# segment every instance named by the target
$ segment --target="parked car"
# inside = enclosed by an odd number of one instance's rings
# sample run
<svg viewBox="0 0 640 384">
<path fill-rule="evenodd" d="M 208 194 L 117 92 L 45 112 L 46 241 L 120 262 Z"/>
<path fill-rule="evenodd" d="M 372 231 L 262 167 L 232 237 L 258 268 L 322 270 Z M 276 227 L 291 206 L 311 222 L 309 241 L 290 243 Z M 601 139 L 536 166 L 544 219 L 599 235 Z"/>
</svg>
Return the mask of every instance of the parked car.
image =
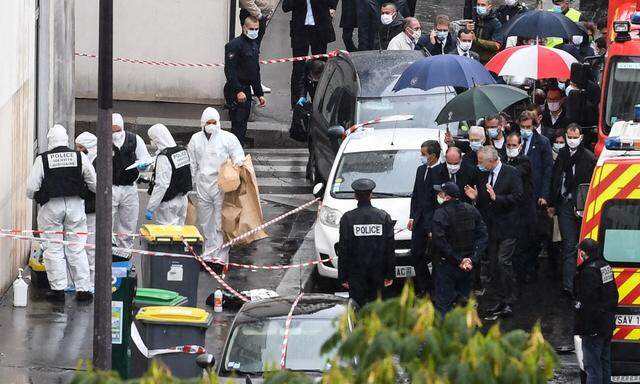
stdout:
<svg viewBox="0 0 640 384">
<path fill-rule="evenodd" d="M 263 372 L 269 367 L 279 370 L 286 320 L 296 296 L 287 296 L 245 303 L 235 317 L 225 344 L 220 362 L 218 363 L 217 372 L 222 383 L 233 382 L 231 378 L 242 378 L 249 377 L 251 383 L 262 383 Z M 336 332 L 339 318 L 356 305 L 352 300 L 334 295 L 309 293 L 302 296 L 295 308 L 290 326 L 285 368 L 290 370 L 303 372 L 318 379 L 328 367 L 327 363 L 334 353 L 322 355 L 320 350 L 325 341 Z M 348 324 L 354 324 L 352 319 Z"/>
<path fill-rule="evenodd" d="M 408 66 L 424 55 L 419 51 L 364 51 L 345 54 L 340 54 L 328 60 L 316 91 L 310 125 L 308 174 L 314 183 L 327 180 L 341 141 L 339 130 L 331 130 L 332 127 L 340 126 L 346 130 L 352 125 L 387 115 L 404 114 L 415 115 L 413 120 L 402 124 L 403 128 L 445 128 L 435 123 L 435 119 L 447 101 L 455 96 L 455 91 L 451 88 L 438 88 L 427 91 L 412 88 L 393 93 L 392 89 L 399 77 Z M 399 125 L 395 123 L 378 124 L 375 129 L 394 128 Z M 451 126 L 452 133 L 457 136 L 457 129 Z"/>
</svg>

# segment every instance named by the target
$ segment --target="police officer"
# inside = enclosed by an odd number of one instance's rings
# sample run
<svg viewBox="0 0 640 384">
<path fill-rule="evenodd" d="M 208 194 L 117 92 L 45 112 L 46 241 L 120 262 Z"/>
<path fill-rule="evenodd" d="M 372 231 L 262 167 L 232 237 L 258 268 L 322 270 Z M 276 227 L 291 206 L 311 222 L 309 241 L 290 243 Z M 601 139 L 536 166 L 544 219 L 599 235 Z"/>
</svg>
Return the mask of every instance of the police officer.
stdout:
<svg viewBox="0 0 640 384">
<path fill-rule="evenodd" d="M 395 273 L 394 226 L 389 214 L 371 205 L 371 195 L 376 185 L 371 179 L 358 179 L 351 184 L 358 202 L 358 207 L 344 214 L 340 221 L 340 236 L 339 241 L 336 245 L 336 252 L 340 261 L 338 265 L 338 279 L 342 286 L 349 290 L 349 295 L 361 306 L 375 300 L 379 292 L 392 284 Z"/>
<path fill-rule="evenodd" d="M 601 256 L 599 243 L 591 239 L 585 239 L 579 245 L 579 255 L 584 261 L 578 268 L 576 279 L 576 299 L 575 334 L 581 336 L 584 367 L 587 376 L 586 383 L 611 383 L 611 343 L 612 333 L 615 328 L 615 312 L 618 302 L 618 293 L 611 266 Z"/>
<path fill-rule="evenodd" d="M 440 205 L 434 213 L 432 224 L 432 240 L 436 256 L 434 260 L 435 296 L 435 307 L 443 316 L 452 308 L 455 303 L 464 304 L 468 298 L 472 287 L 473 277 L 471 271 L 479 266 L 479 257 L 486 247 L 488 240 L 487 228 L 478 210 L 473 206 L 459 200 L 461 194 L 459 186 L 451 181 L 440 185 L 434 185 L 434 189 L 438 192 L 437 199 Z"/>
<path fill-rule="evenodd" d="M 252 102 L 252 91 L 258 98 L 260 107 L 266 107 L 266 101 L 261 84 L 259 61 L 259 47 L 256 40 L 259 34 L 259 21 L 253 16 L 246 16 L 243 25 L 243 34 L 225 45 L 225 63 L 224 70 L 226 78 L 226 83 L 224 87 L 224 96 L 231 120 L 232 130 L 240 142 L 244 143 L 248 120 L 250 115 Z"/>
</svg>

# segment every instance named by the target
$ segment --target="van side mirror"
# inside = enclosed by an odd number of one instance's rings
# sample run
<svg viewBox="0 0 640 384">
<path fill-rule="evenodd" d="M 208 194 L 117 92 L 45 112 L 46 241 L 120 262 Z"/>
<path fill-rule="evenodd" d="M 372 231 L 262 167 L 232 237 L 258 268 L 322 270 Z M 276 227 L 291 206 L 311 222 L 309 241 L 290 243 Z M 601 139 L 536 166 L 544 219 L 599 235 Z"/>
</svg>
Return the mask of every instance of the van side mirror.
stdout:
<svg viewBox="0 0 640 384">
<path fill-rule="evenodd" d="M 313 195 L 317 198 L 321 198 L 324 194 L 324 192 L 325 188 L 323 183 L 319 183 L 314 186 L 312 191 Z"/>
<path fill-rule="evenodd" d="M 584 211 L 588 192 L 589 190 L 589 184 L 585 183 L 584 183 L 578 186 L 576 194 L 576 211 L 580 213 Z"/>
<path fill-rule="evenodd" d="M 208 354 L 204 353 L 206 354 L 201 354 L 197 356 L 196 361 L 196 363 L 201 369 L 209 371 L 210 370 L 214 367 L 215 363 L 215 359 L 213 355 L 212 354 Z"/>
<path fill-rule="evenodd" d="M 342 138 L 344 133 L 345 133 L 345 128 L 339 125 L 334 125 L 336 126 L 331 126 L 328 130 L 328 132 L 329 136 L 336 139 L 340 139 Z"/>
</svg>

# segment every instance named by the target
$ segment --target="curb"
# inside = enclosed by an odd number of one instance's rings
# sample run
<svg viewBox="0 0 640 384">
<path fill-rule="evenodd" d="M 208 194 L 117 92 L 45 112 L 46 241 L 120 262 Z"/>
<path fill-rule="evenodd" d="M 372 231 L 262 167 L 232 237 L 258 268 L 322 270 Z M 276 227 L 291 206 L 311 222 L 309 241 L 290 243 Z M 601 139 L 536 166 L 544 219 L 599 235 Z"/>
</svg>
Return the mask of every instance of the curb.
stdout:
<svg viewBox="0 0 640 384">
<path fill-rule="evenodd" d="M 313 284 L 313 272 L 316 265 L 308 265 L 300 268 L 288 269 L 276 289 L 278 296 L 294 296 L 301 292 L 309 292 Z M 314 241 L 313 226 L 307 234 L 303 242 L 291 260 L 291 264 L 304 263 L 314 260 L 315 251 L 314 253 L 315 246 Z"/>
</svg>

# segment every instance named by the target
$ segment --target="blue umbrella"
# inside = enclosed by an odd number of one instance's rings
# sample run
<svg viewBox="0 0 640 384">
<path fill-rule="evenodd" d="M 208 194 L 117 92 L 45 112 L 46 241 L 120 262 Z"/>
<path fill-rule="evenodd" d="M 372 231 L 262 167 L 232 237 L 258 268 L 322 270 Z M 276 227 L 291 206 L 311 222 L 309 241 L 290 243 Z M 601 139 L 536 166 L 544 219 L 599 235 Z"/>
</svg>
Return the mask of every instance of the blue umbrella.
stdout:
<svg viewBox="0 0 640 384">
<path fill-rule="evenodd" d="M 564 39 L 570 39 L 575 35 L 586 35 L 575 22 L 560 13 L 538 10 L 532 10 L 516 16 L 502 27 L 503 28 L 497 32 L 505 39 L 510 36 L 515 36 L 531 38 L 554 37 Z"/>
<path fill-rule="evenodd" d="M 449 86 L 454 87 L 470 88 L 476 85 L 494 84 L 495 80 L 490 73 L 480 62 L 463 56 L 447 54 L 427 57 L 418 60 L 406 68 L 394 86 L 393 91 L 399 91 L 406 88 L 418 88 L 426 91 L 433 88 Z"/>
</svg>

